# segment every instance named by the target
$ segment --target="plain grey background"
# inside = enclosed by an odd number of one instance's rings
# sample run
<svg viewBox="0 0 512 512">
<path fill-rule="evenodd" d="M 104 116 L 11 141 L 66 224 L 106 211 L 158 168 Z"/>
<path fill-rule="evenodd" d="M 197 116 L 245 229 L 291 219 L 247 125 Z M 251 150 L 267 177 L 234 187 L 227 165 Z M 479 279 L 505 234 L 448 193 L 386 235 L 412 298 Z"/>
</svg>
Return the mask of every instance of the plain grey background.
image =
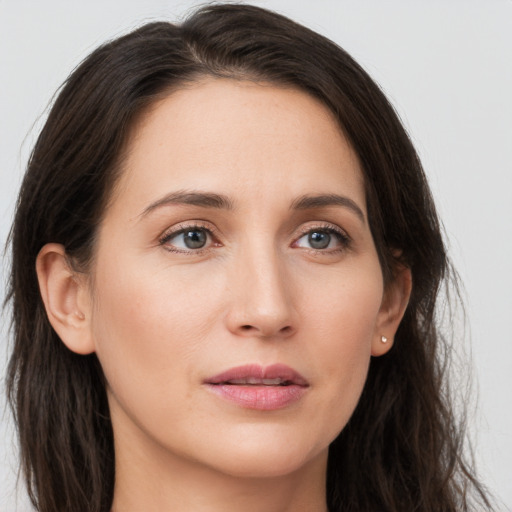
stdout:
<svg viewBox="0 0 512 512">
<path fill-rule="evenodd" d="M 380 84 L 397 109 L 415 143 L 427 172 L 445 228 L 452 257 L 465 285 L 467 315 L 471 331 L 460 342 L 472 353 L 475 394 L 479 407 L 471 407 L 470 426 L 476 440 L 477 461 L 484 481 L 512 510 L 512 333 L 509 322 L 512 312 L 512 4 L 510 0 L 264 0 L 252 2 L 278 11 L 333 39 L 353 55 Z M 177 20 L 198 3 L 193 1 L 135 0 L 90 1 L 81 3 L 62 0 L 28 1 L 0 0 L 0 240 L 5 240 L 11 221 L 16 195 L 31 146 L 45 118 L 46 108 L 57 88 L 76 65 L 100 43 L 153 19 Z M 0 405 L 0 511 L 30 510 L 21 485 L 18 498 L 15 490 L 17 461 L 12 423 L 5 407 L 2 382 Z M 7 353 L 7 315 L 0 320 L 0 375 L 4 376 Z M 5 287 L 5 271 L 0 279 L 2 299 Z"/>
</svg>

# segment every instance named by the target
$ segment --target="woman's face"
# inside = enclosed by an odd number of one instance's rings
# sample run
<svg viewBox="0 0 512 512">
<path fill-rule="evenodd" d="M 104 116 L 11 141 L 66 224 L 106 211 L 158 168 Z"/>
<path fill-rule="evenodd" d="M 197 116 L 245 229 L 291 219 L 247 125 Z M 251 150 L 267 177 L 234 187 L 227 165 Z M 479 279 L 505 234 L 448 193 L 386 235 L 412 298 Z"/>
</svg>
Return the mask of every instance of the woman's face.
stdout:
<svg viewBox="0 0 512 512">
<path fill-rule="evenodd" d="M 90 334 L 106 377 L 118 455 L 127 450 L 156 456 L 165 461 L 188 461 L 235 476 L 280 476 L 326 457 L 328 445 L 344 427 L 357 404 L 366 376 L 371 354 L 379 355 L 388 349 L 379 340 L 389 323 L 381 270 L 368 223 L 363 180 L 358 160 L 327 108 L 303 92 L 254 83 L 210 79 L 178 91 L 156 104 L 138 123 L 129 142 L 122 175 L 100 228 L 90 294 Z"/>
</svg>

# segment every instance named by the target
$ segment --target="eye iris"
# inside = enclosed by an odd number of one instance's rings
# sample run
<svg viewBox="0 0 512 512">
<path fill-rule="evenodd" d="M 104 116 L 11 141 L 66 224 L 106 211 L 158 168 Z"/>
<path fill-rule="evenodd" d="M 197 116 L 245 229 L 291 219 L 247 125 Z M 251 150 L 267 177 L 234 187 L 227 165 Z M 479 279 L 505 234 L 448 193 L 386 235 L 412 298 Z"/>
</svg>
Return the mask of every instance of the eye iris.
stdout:
<svg viewBox="0 0 512 512">
<path fill-rule="evenodd" d="M 196 249 L 204 247 L 206 243 L 207 237 L 205 232 L 200 230 L 192 230 L 184 232 L 183 237 L 184 242 L 188 249 Z"/>
<path fill-rule="evenodd" d="M 331 239 L 331 234 L 324 232 L 313 232 L 308 235 L 308 241 L 311 246 L 316 249 L 323 249 L 329 246 Z"/>
</svg>

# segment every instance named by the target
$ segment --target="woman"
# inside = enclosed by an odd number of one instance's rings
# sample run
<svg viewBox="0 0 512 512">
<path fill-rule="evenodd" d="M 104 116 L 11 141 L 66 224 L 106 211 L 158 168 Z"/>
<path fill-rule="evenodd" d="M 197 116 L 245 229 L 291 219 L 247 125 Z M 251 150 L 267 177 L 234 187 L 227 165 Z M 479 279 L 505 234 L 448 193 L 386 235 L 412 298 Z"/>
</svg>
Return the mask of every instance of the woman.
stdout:
<svg viewBox="0 0 512 512">
<path fill-rule="evenodd" d="M 13 306 L 15 343 L 10 365 L 9 390 L 18 425 L 23 464 L 32 500 L 39 510 L 331 510 L 470 510 L 473 502 L 489 508 L 488 500 L 461 454 L 461 435 L 444 392 L 442 347 L 435 316 L 436 296 L 450 271 L 434 207 L 417 155 L 391 106 L 366 73 L 342 50 L 324 38 L 280 16 L 251 6 L 205 7 L 180 25 L 153 23 L 95 50 L 71 76 L 57 99 L 35 147 L 21 190 L 12 236 L 13 262 L 9 296 Z"/>
</svg>

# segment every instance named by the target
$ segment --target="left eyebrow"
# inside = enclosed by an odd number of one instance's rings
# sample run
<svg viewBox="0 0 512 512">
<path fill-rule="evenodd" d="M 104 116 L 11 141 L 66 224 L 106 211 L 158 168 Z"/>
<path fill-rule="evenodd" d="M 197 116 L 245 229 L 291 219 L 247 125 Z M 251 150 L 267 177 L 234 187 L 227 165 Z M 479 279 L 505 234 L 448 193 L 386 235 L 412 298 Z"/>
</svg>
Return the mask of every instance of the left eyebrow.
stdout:
<svg viewBox="0 0 512 512">
<path fill-rule="evenodd" d="M 322 208 L 332 206 L 339 206 L 347 208 L 356 214 L 356 215 L 364 225 L 366 222 L 365 216 L 361 208 L 351 199 L 345 196 L 334 194 L 322 194 L 320 195 L 305 195 L 298 198 L 291 204 L 291 209 L 300 210 Z"/>
</svg>

